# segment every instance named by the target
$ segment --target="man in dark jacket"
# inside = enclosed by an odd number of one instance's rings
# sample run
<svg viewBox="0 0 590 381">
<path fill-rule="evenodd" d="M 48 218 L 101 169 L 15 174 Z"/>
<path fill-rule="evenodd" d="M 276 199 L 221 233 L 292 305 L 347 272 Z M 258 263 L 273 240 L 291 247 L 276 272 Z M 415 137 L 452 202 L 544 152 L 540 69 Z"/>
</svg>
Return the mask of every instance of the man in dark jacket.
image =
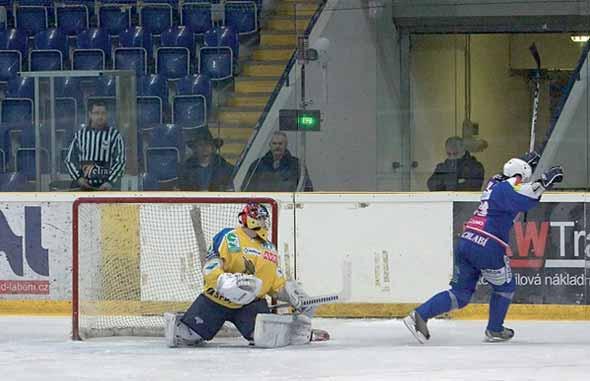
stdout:
<svg viewBox="0 0 590 381">
<path fill-rule="evenodd" d="M 463 141 L 460 137 L 455 136 L 447 139 L 445 145 L 447 154 L 447 158 L 444 162 L 437 164 L 436 169 L 427 182 L 428 189 L 431 191 L 480 191 L 484 178 L 484 169 L 482 164 L 464 148 Z"/>
<path fill-rule="evenodd" d="M 180 170 L 178 186 L 180 190 L 193 191 L 233 191 L 232 175 L 235 168 L 216 152 L 223 144 L 223 140 L 218 138 L 213 138 L 207 127 L 203 127 L 196 130 L 192 140 L 188 143 L 192 151 L 192 155 L 187 159 Z"/>
<path fill-rule="evenodd" d="M 253 162 L 249 169 L 245 178 L 244 189 L 246 191 L 283 192 L 292 192 L 297 191 L 299 180 L 301 176 L 301 171 L 299 159 L 293 156 L 287 148 L 288 143 L 287 136 L 284 132 L 276 131 L 271 138 L 270 149 L 262 158 Z M 304 168 L 303 191 L 313 191 L 313 186 L 306 170 Z"/>
</svg>

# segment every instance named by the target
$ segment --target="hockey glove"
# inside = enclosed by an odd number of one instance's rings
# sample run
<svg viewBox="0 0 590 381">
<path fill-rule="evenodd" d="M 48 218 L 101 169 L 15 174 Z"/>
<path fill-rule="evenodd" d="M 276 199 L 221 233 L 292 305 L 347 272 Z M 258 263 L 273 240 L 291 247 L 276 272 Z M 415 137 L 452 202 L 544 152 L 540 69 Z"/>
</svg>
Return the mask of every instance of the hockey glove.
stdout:
<svg viewBox="0 0 590 381">
<path fill-rule="evenodd" d="M 537 152 L 533 151 L 531 152 L 527 152 L 520 158 L 524 161 L 525 161 L 531 168 L 533 172 L 537 166 L 539 162 L 541 157 Z"/>
<path fill-rule="evenodd" d="M 251 303 L 256 297 L 262 286 L 262 280 L 253 275 L 238 273 L 224 273 L 219 276 L 217 282 L 217 290 L 219 294 L 234 303 L 244 305 Z"/>
<path fill-rule="evenodd" d="M 547 190 L 551 189 L 555 183 L 559 183 L 563 181 L 564 172 L 562 166 L 553 166 L 543 173 L 540 180 L 542 186 Z"/>
<path fill-rule="evenodd" d="M 278 297 L 281 300 L 287 301 L 294 309 L 300 312 L 304 312 L 302 308 L 302 303 L 305 298 L 309 298 L 307 294 L 299 283 L 293 280 L 286 282 L 284 288 L 279 292 Z"/>
</svg>

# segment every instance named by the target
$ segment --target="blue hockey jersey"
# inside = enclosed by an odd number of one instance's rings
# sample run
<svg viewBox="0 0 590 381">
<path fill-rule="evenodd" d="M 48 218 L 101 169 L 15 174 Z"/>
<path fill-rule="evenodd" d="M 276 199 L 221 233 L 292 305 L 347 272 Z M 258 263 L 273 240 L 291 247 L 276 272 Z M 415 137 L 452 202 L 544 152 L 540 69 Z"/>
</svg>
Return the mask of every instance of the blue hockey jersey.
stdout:
<svg viewBox="0 0 590 381">
<path fill-rule="evenodd" d="M 489 180 L 482 194 L 480 205 L 469 220 L 464 225 L 465 230 L 472 231 L 493 239 L 508 247 L 509 233 L 517 216 L 521 212 L 525 212 L 537 205 L 544 190 L 539 183 L 522 183 L 519 178 L 515 177 L 506 179 L 499 176 L 495 176 Z"/>
</svg>

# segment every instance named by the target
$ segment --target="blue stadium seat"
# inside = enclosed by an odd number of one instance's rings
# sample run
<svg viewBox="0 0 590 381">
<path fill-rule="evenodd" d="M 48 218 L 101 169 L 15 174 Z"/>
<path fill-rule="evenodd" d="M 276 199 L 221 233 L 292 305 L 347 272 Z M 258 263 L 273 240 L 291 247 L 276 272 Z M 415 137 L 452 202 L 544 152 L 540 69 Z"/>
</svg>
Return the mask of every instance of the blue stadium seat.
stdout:
<svg viewBox="0 0 590 381">
<path fill-rule="evenodd" d="M 144 48 L 146 51 L 148 58 L 152 56 L 152 38 L 151 34 L 147 32 L 141 27 L 132 27 L 127 29 L 120 33 L 119 38 L 119 46 L 129 48 L 135 47 Z"/>
<path fill-rule="evenodd" d="M 199 74 L 197 75 L 193 75 L 181 78 L 178 82 L 176 86 L 176 95 L 203 95 L 206 99 L 208 112 L 211 110 L 212 100 L 212 85 L 211 81 L 209 77 L 203 74 Z"/>
<path fill-rule="evenodd" d="M 239 40 L 237 32 L 233 28 L 229 27 L 222 27 L 215 27 L 207 31 L 204 36 L 204 46 L 212 47 L 225 46 L 230 47 L 233 53 L 234 60 L 237 60 L 239 57 Z"/>
<path fill-rule="evenodd" d="M 75 49 L 72 54 L 72 70 L 105 70 L 105 57 L 103 51 L 98 49 Z"/>
<path fill-rule="evenodd" d="M 149 74 L 151 75 L 142 76 L 137 78 L 137 94 L 141 96 L 157 96 L 161 98 L 163 102 L 167 102 L 168 96 L 168 85 L 166 79 L 156 74 Z"/>
<path fill-rule="evenodd" d="M 182 156 L 179 147 L 183 147 L 182 136 L 178 127 L 173 125 L 160 125 L 151 130 L 150 146 L 145 151 L 145 172 L 152 174 L 157 180 L 165 180 L 172 179 L 177 177 L 177 168 Z"/>
<path fill-rule="evenodd" d="M 190 73 L 190 53 L 189 49 L 182 47 L 159 47 L 156 52 L 156 73 L 170 79 L 177 79 L 186 76 Z"/>
<path fill-rule="evenodd" d="M 21 59 L 27 58 L 28 52 L 28 35 L 22 31 L 17 29 L 8 29 L 6 30 L 0 30 L 0 50 L 18 50 L 21 54 Z"/>
<path fill-rule="evenodd" d="M 258 30 L 257 7 L 255 2 L 251 1 L 229 1 L 224 3 L 225 19 L 225 25 L 233 28 L 239 35 L 244 35 L 256 33 Z"/>
<path fill-rule="evenodd" d="M 18 76 L 8 81 L 7 92 L 7 97 L 18 98 L 23 98 L 34 99 L 34 77 L 22 77 Z"/>
<path fill-rule="evenodd" d="M 0 81 L 7 81 L 17 76 L 17 73 L 22 70 L 22 64 L 21 53 L 16 50 L 0 50 Z"/>
<path fill-rule="evenodd" d="M 199 48 L 199 73 L 206 75 L 213 81 L 219 81 L 228 79 L 233 77 L 233 54 L 231 48 L 227 46 L 215 47 L 208 47 L 207 46 Z"/>
<path fill-rule="evenodd" d="M 137 121 L 139 130 L 145 130 L 162 124 L 163 118 L 162 99 L 157 96 L 137 96 Z"/>
<path fill-rule="evenodd" d="M 78 127 L 78 108 L 76 99 L 68 97 L 55 97 L 55 125 L 58 143 L 57 144 L 58 147 L 67 147 L 73 137 L 74 133 Z"/>
<path fill-rule="evenodd" d="M 44 149 L 39 149 L 32 147 L 20 147 L 16 149 L 15 166 L 16 172 L 21 174 L 28 180 L 36 180 L 36 164 L 35 166 L 37 152 L 39 152 L 41 156 L 41 173 L 45 174 L 49 173 L 49 166 L 50 160 L 48 151 Z"/>
<path fill-rule="evenodd" d="M 174 147 L 178 148 L 183 147 L 182 130 L 177 126 L 173 124 L 162 124 L 162 125 L 154 127 L 151 132 L 150 141 L 150 147 Z"/>
<path fill-rule="evenodd" d="M 111 57 L 111 39 L 109 34 L 106 30 L 99 28 L 91 28 L 81 32 L 77 39 L 77 49 L 97 49 L 101 50 L 104 54 L 105 59 Z"/>
<path fill-rule="evenodd" d="M 47 30 L 37 33 L 34 38 L 34 51 L 31 51 L 30 56 L 30 71 L 45 70 L 61 70 L 65 61 L 67 61 L 69 57 L 69 47 L 67 35 L 66 35 L 59 29 L 55 28 L 51 28 Z M 34 55 L 35 50 L 40 51 Z M 59 65 L 57 64 L 58 60 L 57 56 L 59 56 Z M 33 63 L 33 59 L 39 60 Z"/>
<path fill-rule="evenodd" d="M 10 142 L 9 129 L 8 125 L 0 124 L 0 173 L 6 172 L 7 164 L 9 160 L 10 156 L 11 143 Z"/>
<path fill-rule="evenodd" d="M 159 3 L 157 4 L 145 4 L 139 9 L 140 25 L 149 33 L 158 35 L 172 26 L 173 15 L 172 14 L 172 5 Z"/>
<path fill-rule="evenodd" d="M 115 70 L 134 70 L 137 76 L 147 75 L 147 51 L 142 47 L 133 47 L 127 48 L 123 47 L 114 49 L 113 66 Z"/>
<path fill-rule="evenodd" d="M 83 95 L 80 83 L 80 77 L 71 77 L 56 77 L 54 81 L 55 92 L 55 96 L 63 98 L 68 97 L 74 98 L 79 107 L 81 107 L 81 103 L 83 103 Z"/>
<path fill-rule="evenodd" d="M 201 127 L 207 124 L 207 102 L 205 96 L 201 95 L 176 95 L 173 99 L 173 105 L 172 122 L 182 128 L 196 128 Z"/>
<path fill-rule="evenodd" d="M 32 50 L 29 55 L 29 71 L 56 71 L 63 70 L 63 62 L 61 53 L 57 50 Z"/>
<path fill-rule="evenodd" d="M 162 32 L 160 36 L 160 47 L 182 47 L 187 48 L 193 57 L 195 53 L 195 41 L 193 33 L 186 28 L 182 26 L 174 26 Z"/>
<path fill-rule="evenodd" d="M 141 180 L 142 188 L 143 191 L 155 191 L 160 190 L 159 183 L 158 179 L 153 175 L 149 173 L 144 173 L 142 176 Z M 0 184 L 0 188 L 1 190 L 1 186 Z"/>
<path fill-rule="evenodd" d="M 64 4 L 67 5 L 81 5 L 86 6 L 86 7 L 88 11 L 89 19 L 92 23 L 92 21 L 95 16 L 95 9 L 97 4 L 97 0 L 63 0 Z M 105 1 L 101 1 L 102 4 Z"/>
<path fill-rule="evenodd" d="M 9 173 L 4 173 L 0 174 L 0 191 L 5 192 L 24 192 L 28 190 L 31 190 L 25 176 L 19 173 L 13 172 Z"/>
<path fill-rule="evenodd" d="M 108 75 L 102 75 L 96 79 L 96 84 L 95 95 L 102 97 L 116 97 L 116 78 L 112 76 Z"/>
<path fill-rule="evenodd" d="M 54 2 L 55 1 L 49 0 L 18 0 L 18 5 L 31 6 L 52 7 Z"/>
<path fill-rule="evenodd" d="M 48 29 L 49 25 L 48 18 L 48 8 L 43 6 L 23 6 L 19 4 L 19 5 L 15 7 L 15 27 L 30 36 L 35 35 L 44 30 Z"/>
<path fill-rule="evenodd" d="M 87 7 L 84 5 L 64 5 L 55 7 L 56 19 L 56 26 L 62 30 L 66 34 L 73 37 L 89 27 L 90 23 L 89 18 L 89 13 Z"/>
<path fill-rule="evenodd" d="M 233 76 L 233 68 L 234 62 L 237 62 L 239 53 L 239 43 L 238 34 L 230 27 L 216 27 L 207 31 L 204 36 L 204 46 L 199 49 L 199 72 L 208 76 L 214 81 L 229 79 Z"/>
<path fill-rule="evenodd" d="M 99 27 L 104 29 L 111 35 L 118 35 L 131 26 L 131 6 L 125 5 L 102 5 L 99 9 L 98 16 L 98 23 Z M 105 1 L 101 2 L 105 4 Z"/>
<path fill-rule="evenodd" d="M 0 103 L 1 110 L 0 115 L 0 119 L 2 123 L 16 124 L 23 123 L 33 123 L 33 100 L 28 98 L 4 98 Z"/>
<path fill-rule="evenodd" d="M 205 2 L 198 3 L 185 3 L 182 5 L 181 20 L 181 24 L 185 26 L 189 31 L 197 35 L 201 35 L 213 27 L 212 13 L 211 11 L 212 7 L 211 3 Z"/>
</svg>

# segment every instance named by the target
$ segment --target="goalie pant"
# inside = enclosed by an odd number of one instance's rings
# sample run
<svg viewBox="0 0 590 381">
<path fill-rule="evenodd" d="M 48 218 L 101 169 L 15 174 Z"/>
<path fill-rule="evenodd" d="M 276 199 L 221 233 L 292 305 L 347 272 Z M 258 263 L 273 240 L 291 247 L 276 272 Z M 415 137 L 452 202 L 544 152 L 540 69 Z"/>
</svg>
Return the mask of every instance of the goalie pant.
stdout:
<svg viewBox="0 0 590 381">
<path fill-rule="evenodd" d="M 202 337 L 205 340 L 210 340 L 214 338 L 226 321 L 232 322 L 236 327 L 242 336 L 249 341 L 253 340 L 256 316 L 261 313 L 270 313 L 266 299 L 257 299 L 250 303 L 240 308 L 234 309 L 228 308 L 212 301 L 201 293 L 184 314 L 181 321 Z"/>
</svg>

